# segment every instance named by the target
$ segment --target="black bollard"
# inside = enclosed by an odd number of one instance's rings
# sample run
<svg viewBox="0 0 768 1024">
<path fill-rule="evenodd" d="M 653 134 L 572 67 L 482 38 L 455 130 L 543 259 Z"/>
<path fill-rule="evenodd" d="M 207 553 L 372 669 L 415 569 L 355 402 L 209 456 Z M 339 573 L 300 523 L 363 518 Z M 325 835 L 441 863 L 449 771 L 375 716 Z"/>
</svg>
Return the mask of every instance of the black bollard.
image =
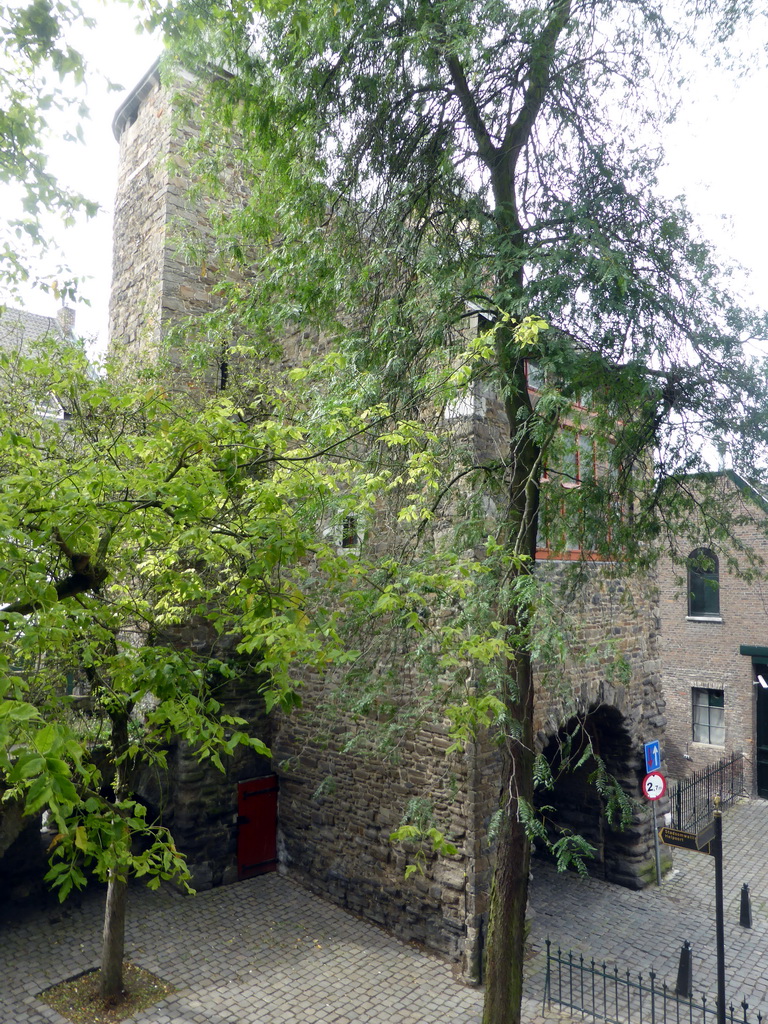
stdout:
<svg viewBox="0 0 768 1024">
<path fill-rule="evenodd" d="M 676 994 L 690 999 L 692 996 L 692 949 L 690 944 L 686 939 L 681 949 L 676 988 Z"/>
<path fill-rule="evenodd" d="M 744 883 L 741 891 L 740 920 L 739 922 L 742 927 L 748 928 L 752 928 L 752 918 L 751 905 L 749 893 L 749 887 L 747 883 Z"/>
</svg>

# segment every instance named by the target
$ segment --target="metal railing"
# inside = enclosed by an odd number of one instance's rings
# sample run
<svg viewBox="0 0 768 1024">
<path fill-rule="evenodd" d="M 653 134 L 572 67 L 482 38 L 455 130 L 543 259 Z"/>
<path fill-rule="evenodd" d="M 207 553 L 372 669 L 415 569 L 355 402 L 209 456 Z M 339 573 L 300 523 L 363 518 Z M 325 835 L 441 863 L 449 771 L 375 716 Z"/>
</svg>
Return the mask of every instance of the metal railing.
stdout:
<svg viewBox="0 0 768 1024">
<path fill-rule="evenodd" d="M 715 764 L 698 771 L 670 787 L 670 803 L 673 827 L 683 831 L 695 832 L 712 819 L 715 797 L 721 796 L 721 809 L 729 807 L 744 795 L 744 756 L 739 753 L 722 759 Z"/>
<path fill-rule="evenodd" d="M 570 951 L 552 950 L 551 941 L 547 939 L 546 975 L 543 1008 L 555 1006 L 577 1012 L 581 1017 L 608 1024 L 714 1024 L 717 1018 L 716 1000 L 702 995 L 699 1001 L 680 995 L 664 981 L 660 984 L 654 971 L 632 975 L 629 969 L 621 972 L 617 966 L 611 967 Z M 766 1018 L 759 1012 L 754 1016 L 748 1016 L 749 1005 L 746 999 L 736 1006 L 730 1004 L 726 1007 L 725 1024 L 761 1024 Z"/>
</svg>

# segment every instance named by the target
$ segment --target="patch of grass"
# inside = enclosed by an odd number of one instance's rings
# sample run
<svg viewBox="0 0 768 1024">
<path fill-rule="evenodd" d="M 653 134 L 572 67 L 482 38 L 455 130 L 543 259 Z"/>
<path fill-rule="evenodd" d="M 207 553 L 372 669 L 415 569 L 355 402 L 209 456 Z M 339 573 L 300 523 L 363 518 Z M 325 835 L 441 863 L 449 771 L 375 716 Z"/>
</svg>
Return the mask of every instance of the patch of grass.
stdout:
<svg viewBox="0 0 768 1024">
<path fill-rule="evenodd" d="M 123 966 L 124 989 L 121 996 L 105 1002 L 99 995 L 99 985 L 100 969 L 90 971 L 56 985 L 41 993 L 36 997 L 76 1024 L 114 1024 L 147 1008 L 174 992 L 174 987 L 153 974 L 126 961 Z"/>
</svg>

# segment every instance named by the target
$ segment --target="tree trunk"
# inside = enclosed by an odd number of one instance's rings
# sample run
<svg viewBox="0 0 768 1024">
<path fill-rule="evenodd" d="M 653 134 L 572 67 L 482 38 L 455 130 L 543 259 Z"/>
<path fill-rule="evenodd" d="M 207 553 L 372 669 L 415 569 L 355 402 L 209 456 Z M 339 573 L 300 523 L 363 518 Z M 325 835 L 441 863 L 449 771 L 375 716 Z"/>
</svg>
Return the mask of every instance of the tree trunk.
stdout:
<svg viewBox="0 0 768 1024">
<path fill-rule="evenodd" d="M 517 684 L 521 700 L 508 703 L 508 709 L 521 732 L 517 738 L 508 738 L 504 756 L 502 808 L 504 817 L 499 836 L 496 862 L 491 890 L 485 966 L 485 995 L 482 1024 L 520 1024 L 521 1012 L 530 856 L 530 844 L 518 812 L 521 799 L 531 806 L 533 794 L 533 763 L 532 730 L 533 689 L 530 659 L 526 654 L 517 659 Z"/>
<path fill-rule="evenodd" d="M 123 992 L 123 962 L 127 893 L 126 869 L 123 863 L 124 844 L 130 842 L 130 838 L 117 829 L 120 819 L 118 810 L 115 810 L 115 823 L 116 835 L 112 842 L 112 851 L 115 865 L 110 869 L 103 928 L 100 986 L 100 996 L 105 1000 L 117 1000 Z M 111 745 L 115 768 L 114 795 L 116 803 L 126 798 L 130 789 L 130 770 L 127 756 L 129 710 L 123 708 L 111 715 Z"/>
<path fill-rule="evenodd" d="M 529 633 L 529 608 L 514 604 L 505 610 L 509 633 L 519 647 L 519 652 L 507 667 L 507 680 L 503 697 L 509 721 L 503 756 L 501 804 L 502 820 L 490 898 L 489 921 L 486 946 L 483 1024 L 520 1024 L 523 981 L 530 854 L 530 845 L 520 813 L 521 805 L 533 806 L 533 732 L 534 692 Z M 510 430 L 510 479 L 508 492 L 507 547 L 511 556 L 527 556 L 513 571 L 522 576 L 533 572 L 536 552 L 541 468 L 541 450 L 532 431 L 534 412 L 528 392 L 524 358 L 510 349 L 508 339 L 501 338 L 497 343 L 498 362 L 511 386 L 507 388 L 505 404 Z"/>
<path fill-rule="evenodd" d="M 116 999 L 123 993 L 123 965 L 127 886 L 126 881 L 118 877 L 117 870 L 111 869 L 108 885 L 103 930 L 100 987 L 100 996 L 106 1000 Z"/>
</svg>

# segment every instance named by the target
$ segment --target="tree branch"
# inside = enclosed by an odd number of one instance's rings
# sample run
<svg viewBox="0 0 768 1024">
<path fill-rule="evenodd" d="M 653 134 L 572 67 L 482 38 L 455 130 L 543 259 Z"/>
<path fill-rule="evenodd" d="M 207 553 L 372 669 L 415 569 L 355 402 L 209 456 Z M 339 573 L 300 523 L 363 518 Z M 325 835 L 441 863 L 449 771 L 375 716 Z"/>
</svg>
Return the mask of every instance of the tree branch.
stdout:
<svg viewBox="0 0 768 1024">
<path fill-rule="evenodd" d="M 516 118 L 508 125 L 500 151 L 503 156 L 509 159 L 510 170 L 514 169 L 518 154 L 529 138 L 534 124 L 545 99 L 551 71 L 555 55 L 557 40 L 569 20 L 571 12 L 571 0 L 558 0 L 554 6 L 554 13 L 536 41 L 531 45 L 531 58 L 529 68 L 528 86 L 525 91 L 522 107 Z"/>
<path fill-rule="evenodd" d="M 71 571 L 69 575 L 54 584 L 57 602 L 86 593 L 98 593 L 108 574 L 104 564 L 109 545 L 116 529 L 115 525 L 109 525 L 103 530 L 97 547 L 95 560 L 87 553 L 73 552 L 57 528 L 54 532 L 54 540 L 69 561 Z M 44 606 L 45 602 L 40 600 L 30 601 L 19 600 L 0 609 L 0 614 L 14 613 L 24 615 L 28 615 Z"/>
<path fill-rule="evenodd" d="M 467 79 L 462 66 L 455 54 L 448 53 L 446 57 L 447 66 L 455 92 L 461 104 L 466 120 L 478 147 L 478 154 L 487 166 L 492 167 L 499 157 L 500 151 L 493 143 Z"/>
</svg>

